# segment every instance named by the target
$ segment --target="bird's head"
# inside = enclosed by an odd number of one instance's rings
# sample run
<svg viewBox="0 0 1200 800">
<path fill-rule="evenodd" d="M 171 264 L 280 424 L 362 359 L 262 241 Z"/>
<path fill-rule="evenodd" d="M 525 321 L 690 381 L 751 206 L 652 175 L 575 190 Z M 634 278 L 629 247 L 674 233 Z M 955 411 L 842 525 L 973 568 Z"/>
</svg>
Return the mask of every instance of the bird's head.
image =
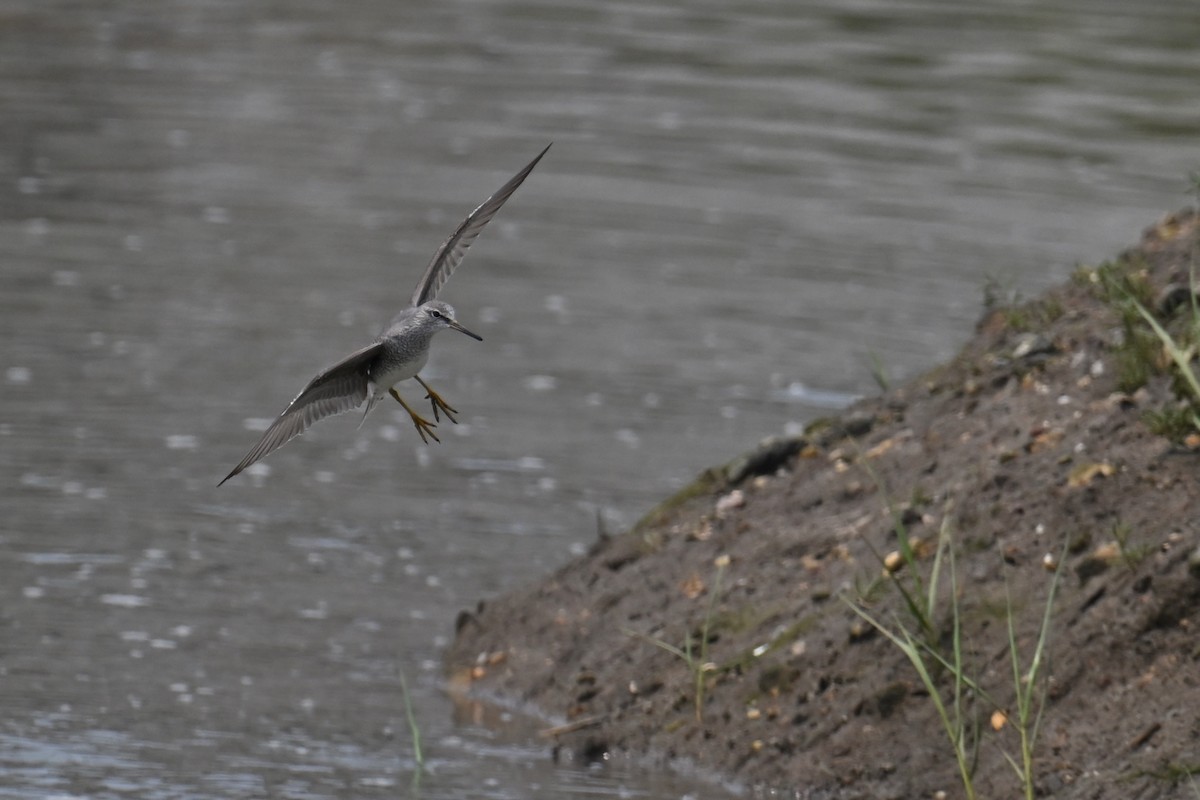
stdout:
<svg viewBox="0 0 1200 800">
<path fill-rule="evenodd" d="M 470 331 L 457 321 L 453 307 L 446 303 L 438 301 L 430 301 L 420 306 L 417 312 L 424 317 L 423 324 L 431 326 L 436 330 L 444 328 L 451 328 L 482 342 L 482 337 Z"/>
</svg>

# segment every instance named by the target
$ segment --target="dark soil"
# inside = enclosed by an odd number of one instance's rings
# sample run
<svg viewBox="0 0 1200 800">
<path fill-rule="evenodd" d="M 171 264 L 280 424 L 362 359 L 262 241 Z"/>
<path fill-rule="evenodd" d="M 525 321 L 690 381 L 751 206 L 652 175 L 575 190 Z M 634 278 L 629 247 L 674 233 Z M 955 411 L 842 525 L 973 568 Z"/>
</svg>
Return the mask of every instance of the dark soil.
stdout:
<svg viewBox="0 0 1200 800">
<path fill-rule="evenodd" d="M 950 576 L 955 578 L 966 671 L 983 692 L 966 691 L 967 739 L 979 798 L 1021 797 L 1021 783 L 1004 754 L 1020 759 L 1007 620 L 1013 620 L 1023 670 L 1030 662 L 1056 573 L 1046 664 L 1033 685 L 1046 699 L 1032 765 L 1039 796 L 1115 799 L 1200 796 L 1200 689 L 1200 456 L 1177 371 L 1124 292 L 1142 297 L 1177 336 L 1190 324 L 1189 273 L 1198 260 L 1198 218 L 1189 211 L 1166 219 L 1147 231 L 1140 246 L 1097 268 L 1081 268 L 1070 282 L 1029 304 L 991 310 L 959 357 L 918 379 L 812 426 L 803 437 L 774 441 L 723 468 L 710 470 L 628 533 L 599 541 L 591 551 L 537 585 L 488 602 L 463 617 L 446 659 L 456 686 L 533 708 L 561 725 L 549 734 L 558 753 L 593 759 L 631 755 L 700 766 L 745 786 L 816 798 L 926 798 L 965 795 L 951 746 L 929 694 L 902 651 L 853 612 L 853 603 L 897 631 L 902 626 L 948 655 L 955 631 Z M 931 631 L 923 632 L 898 590 L 929 582 L 940 533 L 949 535 L 954 564 L 943 558 Z M 897 550 L 901 529 L 913 544 L 915 561 L 882 563 Z M 947 669 L 934 669 L 941 698 L 951 704 L 955 682 Z M 710 662 L 699 685 L 681 654 L 689 643 L 697 663 Z"/>
</svg>

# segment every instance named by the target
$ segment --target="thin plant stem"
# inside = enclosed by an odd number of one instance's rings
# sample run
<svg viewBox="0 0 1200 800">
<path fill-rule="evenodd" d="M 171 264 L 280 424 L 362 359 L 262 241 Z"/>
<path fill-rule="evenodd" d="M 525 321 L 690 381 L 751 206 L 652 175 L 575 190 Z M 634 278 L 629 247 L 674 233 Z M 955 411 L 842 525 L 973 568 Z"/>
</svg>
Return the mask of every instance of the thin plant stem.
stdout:
<svg viewBox="0 0 1200 800">
<path fill-rule="evenodd" d="M 1021 762 L 1019 766 L 1011 756 L 1006 756 L 1022 783 L 1026 800 L 1034 800 L 1035 794 L 1033 762 L 1033 753 L 1040 730 L 1040 726 L 1045 705 L 1045 683 L 1042 664 L 1048 659 L 1048 646 L 1054 600 L 1066 554 L 1066 548 L 1064 544 L 1050 587 L 1044 609 L 1034 653 L 1027 669 L 1022 671 L 1017 643 L 1011 597 L 1008 597 L 1007 615 L 1009 646 L 1016 706 Z"/>
<path fill-rule="evenodd" d="M 719 557 L 717 561 L 717 570 L 712 590 L 709 596 L 706 610 L 701 629 L 700 654 L 698 668 L 694 669 L 695 681 L 695 713 L 697 722 L 702 721 L 702 715 L 704 696 L 704 686 L 705 674 L 710 668 L 707 658 L 708 652 L 709 629 L 715 607 L 716 600 L 720 591 L 721 581 L 725 567 L 728 562 L 727 557 Z"/>
<path fill-rule="evenodd" d="M 910 542 L 907 527 L 903 520 L 903 515 L 893 502 L 881 477 L 864 457 L 859 457 L 858 463 L 876 485 L 884 499 L 885 507 L 892 520 L 893 526 L 898 542 L 898 549 L 904 561 L 913 585 L 912 591 L 900 580 L 894 580 L 893 584 L 900 593 L 907 608 L 917 622 L 925 639 L 931 642 L 937 635 L 930 615 L 934 606 L 929 598 L 933 597 L 933 589 L 927 589 L 917 569 L 917 559 Z M 926 595 L 924 605 L 918 600 L 922 595 Z"/>
<path fill-rule="evenodd" d="M 414 714 L 411 698 L 404 673 L 400 670 L 399 677 L 407 722 L 410 730 L 416 771 L 414 777 L 414 783 L 418 782 L 420 774 L 423 770 L 424 764 L 421 742 L 420 730 Z"/>
</svg>

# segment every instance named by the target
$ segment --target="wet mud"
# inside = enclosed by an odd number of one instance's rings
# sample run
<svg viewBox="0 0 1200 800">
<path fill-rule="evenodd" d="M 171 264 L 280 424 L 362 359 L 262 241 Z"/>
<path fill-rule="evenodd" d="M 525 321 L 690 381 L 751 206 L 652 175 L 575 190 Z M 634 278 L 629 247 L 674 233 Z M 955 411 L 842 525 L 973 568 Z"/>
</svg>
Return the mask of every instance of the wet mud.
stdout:
<svg viewBox="0 0 1200 800">
<path fill-rule="evenodd" d="M 1200 603 L 1200 440 L 1179 419 L 1189 411 L 1187 388 L 1161 343 L 1131 308 L 1129 296 L 1140 297 L 1179 342 L 1194 314 L 1186 287 L 1197 260 L 1197 216 L 1180 212 L 1147 230 L 1140 244 L 1106 264 L 1082 266 L 1068 283 L 1029 303 L 991 309 L 957 358 L 898 388 L 707 472 L 629 531 L 597 541 L 591 551 L 536 584 L 489 601 L 462 615 L 446 665 L 459 690 L 540 709 L 557 726 L 552 747 L 584 761 L 625 754 L 709 768 L 747 787 L 781 790 L 787 796 L 833 798 L 962 796 L 962 782 L 947 734 L 928 690 L 901 649 L 855 610 L 864 611 L 895 635 L 905 631 L 952 662 L 956 632 L 962 659 L 959 704 L 972 784 L 980 797 L 1018 796 L 1023 789 L 1009 758 L 1021 762 L 1018 690 L 1031 692 L 1041 714 L 1032 753 L 1033 783 L 1039 796 L 1074 798 L 1187 797 L 1200 764 L 1200 684 L 1195 626 Z M 946 708 L 954 709 L 954 669 L 934 664 L 931 677 Z M 1049 607 L 1043 661 L 1029 679 Z M 1021 679 L 1013 678 L 1010 620 Z"/>
</svg>

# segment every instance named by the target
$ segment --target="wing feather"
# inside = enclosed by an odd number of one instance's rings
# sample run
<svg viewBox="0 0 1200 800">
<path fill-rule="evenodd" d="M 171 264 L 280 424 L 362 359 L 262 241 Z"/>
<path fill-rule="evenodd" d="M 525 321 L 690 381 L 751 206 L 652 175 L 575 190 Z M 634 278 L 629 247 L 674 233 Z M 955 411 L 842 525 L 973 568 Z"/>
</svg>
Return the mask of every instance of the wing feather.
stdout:
<svg viewBox="0 0 1200 800">
<path fill-rule="evenodd" d="M 269 427 L 258 442 L 218 486 L 288 442 L 319 420 L 360 406 L 367 396 L 369 380 L 369 367 L 383 345 L 379 341 L 357 351 L 315 376 Z"/>
<path fill-rule="evenodd" d="M 437 250 L 412 295 L 412 306 L 418 306 L 434 298 L 461 262 L 467 250 L 481 231 L 522 183 L 549 149 L 549 145 L 503 186 L 472 212 L 459 227 Z"/>
</svg>

